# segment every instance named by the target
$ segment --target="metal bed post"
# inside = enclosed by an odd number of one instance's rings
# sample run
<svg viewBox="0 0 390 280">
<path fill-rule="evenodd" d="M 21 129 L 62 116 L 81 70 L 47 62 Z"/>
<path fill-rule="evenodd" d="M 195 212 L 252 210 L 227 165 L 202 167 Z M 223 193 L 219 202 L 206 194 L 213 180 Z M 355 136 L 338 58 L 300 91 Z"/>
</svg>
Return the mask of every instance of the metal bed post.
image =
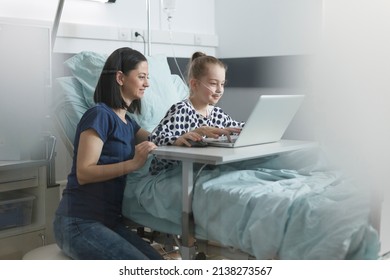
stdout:
<svg viewBox="0 0 390 280">
<path fill-rule="evenodd" d="M 182 160 L 182 184 L 183 188 L 182 199 L 182 245 L 180 249 L 182 259 L 194 259 L 196 253 L 195 250 L 194 225 L 193 221 L 192 208 L 193 182 L 193 160 Z"/>
<path fill-rule="evenodd" d="M 151 15 L 150 0 L 147 0 L 147 38 L 148 52 L 148 56 L 150 56 L 152 55 L 151 50 Z"/>
</svg>

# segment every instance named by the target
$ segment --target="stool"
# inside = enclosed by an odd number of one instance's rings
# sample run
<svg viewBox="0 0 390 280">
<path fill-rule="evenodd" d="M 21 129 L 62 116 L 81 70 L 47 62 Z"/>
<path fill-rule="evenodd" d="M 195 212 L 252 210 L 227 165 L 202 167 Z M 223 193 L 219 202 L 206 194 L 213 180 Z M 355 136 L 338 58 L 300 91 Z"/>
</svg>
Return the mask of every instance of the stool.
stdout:
<svg viewBox="0 0 390 280">
<path fill-rule="evenodd" d="M 54 243 L 49 245 L 39 247 L 28 252 L 23 256 L 23 260 L 71 260 L 71 258 L 65 255 L 62 251 L 57 245 L 58 244 Z"/>
</svg>

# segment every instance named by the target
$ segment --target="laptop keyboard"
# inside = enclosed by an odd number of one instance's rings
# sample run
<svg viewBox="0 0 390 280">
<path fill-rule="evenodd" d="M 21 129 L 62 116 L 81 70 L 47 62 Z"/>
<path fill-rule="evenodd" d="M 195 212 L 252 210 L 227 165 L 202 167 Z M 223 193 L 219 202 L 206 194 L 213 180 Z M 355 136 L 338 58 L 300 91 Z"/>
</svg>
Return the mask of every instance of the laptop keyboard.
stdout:
<svg viewBox="0 0 390 280">
<path fill-rule="evenodd" d="M 233 143 L 237 140 L 238 136 L 234 135 L 230 136 L 231 140 L 230 142 L 226 136 L 220 136 L 218 139 L 219 142 L 226 143 Z"/>
</svg>

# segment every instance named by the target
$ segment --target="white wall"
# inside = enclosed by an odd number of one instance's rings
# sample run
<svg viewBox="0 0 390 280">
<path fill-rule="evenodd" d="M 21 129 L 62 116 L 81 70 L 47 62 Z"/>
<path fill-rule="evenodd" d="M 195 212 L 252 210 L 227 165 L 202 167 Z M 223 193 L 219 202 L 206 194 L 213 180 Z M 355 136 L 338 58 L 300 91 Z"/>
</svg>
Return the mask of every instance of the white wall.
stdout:
<svg viewBox="0 0 390 280">
<path fill-rule="evenodd" d="M 215 54 L 216 46 L 220 45 L 217 56 L 222 57 L 242 57 L 299 54 L 312 52 L 318 32 L 318 22 L 321 18 L 320 13 L 321 0 L 247 0 L 236 1 L 214 0 L 177 0 L 172 22 L 173 42 L 176 46 L 175 51 L 176 56 L 187 57 L 195 50 L 201 49 L 211 54 Z M 146 0 L 117 0 L 115 4 L 103 4 L 78 0 L 66 0 L 61 21 L 64 28 L 67 23 L 77 24 L 68 26 L 65 31 L 71 29 L 73 34 L 76 38 L 59 39 L 55 47 L 55 51 L 62 52 L 76 52 L 83 48 L 94 49 L 99 51 L 110 50 L 125 43 L 135 48 L 143 50 L 143 44 L 127 41 L 117 42 L 118 29 L 140 29 L 145 31 L 147 26 L 146 15 Z M 54 19 L 57 4 L 56 0 L 0 0 L 0 18 L 20 19 L 32 22 L 37 21 L 50 26 Z M 162 12 L 160 0 L 151 0 L 151 25 L 153 42 L 163 41 L 163 43 L 154 43 L 153 52 L 172 54 L 172 49 L 169 43 L 169 35 L 166 14 Z M 108 42 L 101 40 L 81 40 L 77 37 L 87 28 L 89 33 L 103 34 L 112 40 Z M 64 29 L 60 28 L 59 37 L 63 36 Z M 98 27 L 95 31 L 90 27 Z"/>
<path fill-rule="evenodd" d="M 227 58 L 260 57 L 298 55 L 312 55 L 318 52 L 321 42 L 321 38 L 323 15 L 323 0 L 249 0 L 233 1 L 215 0 L 216 31 L 219 39 L 219 46 L 217 50 L 218 57 Z M 228 88 L 226 94 L 220 104 L 234 109 L 238 97 L 253 100 L 260 94 L 268 93 L 273 94 L 292 94 L 296 93 L 307 94 L 307 89 L 289 88 Z M 310 130 L 302 129 L 302 111 L 306 111 L 306 106 L 303 106 L 291 126 L 295 129 L 289 129 L 285 135 L 300 139 L 314 139 L 315 137 Z M 247 117 L 248 113 L 241 113 L 239 117 Z M 279 75 L 289 75 L 285 71 Z M 255 75 L 249 71 L 246 75 Z"/>
<path fill-rule="evenodd" d="M 315 47 L 319 32 L 321 20 L 321 0 L 245 0 L 235 1 L 215 0 L 216 24 L 216 28 L 220 44 L 217 55 L 224 58 L 233 57 L 247 57 L 270 56 L 312 53 Z"/>
<path fill-rule="evenodd" d="M 133 30 L 143 31 L 146 39 L 147 31 L 147 11 L 146 0 L 117 0 L 115 4 L 103 4 L 89 1 L 65 0 L 58 37 L 54 51 L 73 53 L 83 50 L 91 50 L 110 53 L 113 49 L 127 45 L 143 52 L 144 46 L 140 37 L 136 42 L 130 37 Z M 172 32 L 172 41 L 171 41 L 166 16 L 160 7 L 161 1 L 151 0 L 152 54 L 164 53 L 170 56 L 189 57 L 192 52 L 199 49 L 211 54 L 215 54 L 215 50 L 219 40 L 215 34 L 214 15 L 214 1 L 204 0 L 184 0 L 176 1 L 176 10 L 173 14 L 173 18 L 171 26 Z M 51 26 L 54 20 L 58 1 L 52 0 L 0 0 L 0 19 L 14 21 L 31 23 Z M 119 35 L 121 31 L 128 32 L 125 39 Z M 172 50 L 171 43 L 176 47 Z"/>
</svg>

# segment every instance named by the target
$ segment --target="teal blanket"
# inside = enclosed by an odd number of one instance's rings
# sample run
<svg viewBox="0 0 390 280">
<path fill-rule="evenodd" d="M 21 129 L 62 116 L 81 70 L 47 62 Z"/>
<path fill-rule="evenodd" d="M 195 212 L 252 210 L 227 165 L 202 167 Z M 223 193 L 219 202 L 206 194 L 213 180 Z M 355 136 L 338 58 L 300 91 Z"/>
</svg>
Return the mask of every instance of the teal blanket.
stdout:
<svg viewBox="0 0 390 280">
<path fill-rule="evenodd" d="M 193 208 L 196 238 L 217 241 L 223 245 L 237 248 L 260 259 L 377 259 L 379 252 L 378 233 L 369 225 L 370 197 L 369 190 L 358 184 L 349 178 L 345 178 L 341 172 L 333 170 L 324 159 L 319 150 L 291 152 L 265 158 L 218 166 L 207 166 L 201 170 L 196 178 L 193 196 Z M 159 231 L 176 234 L 181 234 L 181 165 L 152 176 L 147 173 L 149 161 L 144 168 L 128 177 L 123 204 L 123 215 L 135 221 Z M 196 165 L 195 175 L 200 169 Z"/>
</svg>

